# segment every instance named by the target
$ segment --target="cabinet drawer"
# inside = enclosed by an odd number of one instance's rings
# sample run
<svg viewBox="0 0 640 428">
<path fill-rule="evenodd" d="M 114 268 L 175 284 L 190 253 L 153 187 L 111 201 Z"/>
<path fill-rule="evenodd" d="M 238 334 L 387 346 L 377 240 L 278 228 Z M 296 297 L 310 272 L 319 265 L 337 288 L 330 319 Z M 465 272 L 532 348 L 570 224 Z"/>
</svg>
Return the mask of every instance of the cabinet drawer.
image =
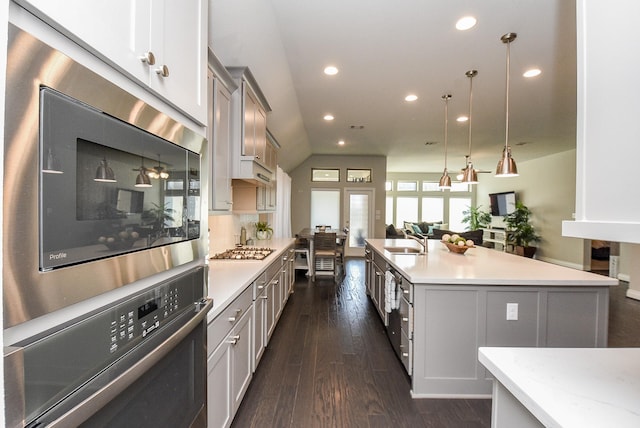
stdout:
<svg viewBox="0 0 640 428">
<path fill-rule="evenodd" d="M 282 265 L 282 259 L 280 258 L 275 261 L 267 268 L 266 273 L 266 279 L 267 281 L 271 281 L 275 275 L 279 274 L 280 269 Z"/>
<path fill-rule="evenodd" d="M 253 291 L 253 301 L 257 300 L 258 296 L 259 296 L 265 293 L 267 286 L 267 276 L 266 272 L 262 272 L 259 276 L 253 283 L 252 287 Z"/>
<path fill-rule="evenodd" d="M 238 297 L 218 316 L 207 326 L 207 342 L 208 354 L 210 354 L 227 335 L 245 313 L 250 310 L 253 302 L 252 295 L 253 294 L 252 287 L 249 287 Z"/>
<path fill-rule="evenodd" d="M 413 347 L 413 341 L 411 340 L 402 331 L 401 335 L 400 356 L 401 361 L 410 377 L 412 375 Z"/>
<path fill-rule="evenodd" d="M 407 337 L 412 338 L 413 336 L 413 308 L 403 296 L 400 300 L 399 314 L 401 322 L 401 330 Z"/>
</svg>

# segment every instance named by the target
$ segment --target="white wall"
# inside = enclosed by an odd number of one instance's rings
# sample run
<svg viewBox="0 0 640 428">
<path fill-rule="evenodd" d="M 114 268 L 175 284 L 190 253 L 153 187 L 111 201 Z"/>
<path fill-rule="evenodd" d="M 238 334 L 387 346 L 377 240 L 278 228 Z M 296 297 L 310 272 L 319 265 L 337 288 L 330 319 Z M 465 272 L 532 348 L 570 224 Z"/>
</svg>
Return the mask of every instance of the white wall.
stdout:
<svg viewBox="0 0 640 428">
<path fill-rule="evenodd" d="M 485 210 L 489 209 L 490 203 L 488 195 L 492 193 L 515 190 L 518 199 L 532 210 L 532 223 L 543 240 L 538 243 L 537 259 L 579 269 L 589 269 L 585 262 L 584 239 L 562 237 L 562 221 L 571 219 L 574 211 L 576 190 L 575 183 L 576 170 L 575 149 L 560 153 L 525 162 L 517 162 L 519 176 L 511 178 L 496 178 L 491 174 L 480 174 L 477 192 L 477 204 L 482 205 Z M 502 219 L 494 217 L 496 225 L 502 224 Z M 513 157 L 517 161 L 517 150 L 514 150 Z M 496 153 L 496 162 L 500 154 Z"/>
</svg>

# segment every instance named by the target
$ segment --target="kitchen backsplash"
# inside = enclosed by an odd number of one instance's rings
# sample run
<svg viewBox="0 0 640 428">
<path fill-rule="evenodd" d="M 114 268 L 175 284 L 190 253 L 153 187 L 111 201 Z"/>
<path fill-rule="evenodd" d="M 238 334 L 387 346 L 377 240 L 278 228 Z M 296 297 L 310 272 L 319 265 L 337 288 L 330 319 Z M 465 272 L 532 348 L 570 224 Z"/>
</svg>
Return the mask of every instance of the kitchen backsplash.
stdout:
<svg viewBox="0 0 640 428">
<path fill-rule="evenodd" d="M 246 227 L 247 238 L 251 238 L 256 241 L 254 224 L 258 221 L 269 221 L 268 219 L 264 219 L 257 214 L 237 214 L 209 216 L 208 220 L 209 230 L 209 255 L 216 254 L 235 246 L 237 240 L 239 240 L 241 227 Z"/>
</svg>

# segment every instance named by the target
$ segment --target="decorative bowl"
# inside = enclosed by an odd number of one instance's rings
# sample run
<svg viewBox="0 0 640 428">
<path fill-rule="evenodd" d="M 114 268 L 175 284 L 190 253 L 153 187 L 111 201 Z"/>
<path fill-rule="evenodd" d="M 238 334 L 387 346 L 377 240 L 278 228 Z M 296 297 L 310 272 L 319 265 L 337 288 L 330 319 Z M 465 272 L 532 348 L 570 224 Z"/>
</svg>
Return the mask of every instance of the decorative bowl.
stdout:
<svg viewBox="0 0 640 428">
<path fill-rule="evenodd" d="M 474 248 L 474 246 L 459 246 L 455 244 L 445 241 L 441 241 L 449 250 L 451 252 L 459 254 L 463 254 L 470 248 Z"/>
</svg>

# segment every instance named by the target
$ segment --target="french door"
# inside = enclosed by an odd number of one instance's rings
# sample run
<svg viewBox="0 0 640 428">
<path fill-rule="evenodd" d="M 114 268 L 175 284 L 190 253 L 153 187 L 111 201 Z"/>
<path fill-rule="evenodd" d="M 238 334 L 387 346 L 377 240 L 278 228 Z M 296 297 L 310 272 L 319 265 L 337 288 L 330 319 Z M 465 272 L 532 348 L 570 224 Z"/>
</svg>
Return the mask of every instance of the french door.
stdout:
<svg viewBox="0 0 640 428">
<path fill-rule="evenodd" d="M 374 215 L 374 201 L 375 189 L 351 188 L 344 188 L 344 217 L 346 226 L 350 229 L 347 241 L 345 245 L 345 256 L 364 257 L 364 253 L 365 239 L 373 237 Z"/>
</svg>

